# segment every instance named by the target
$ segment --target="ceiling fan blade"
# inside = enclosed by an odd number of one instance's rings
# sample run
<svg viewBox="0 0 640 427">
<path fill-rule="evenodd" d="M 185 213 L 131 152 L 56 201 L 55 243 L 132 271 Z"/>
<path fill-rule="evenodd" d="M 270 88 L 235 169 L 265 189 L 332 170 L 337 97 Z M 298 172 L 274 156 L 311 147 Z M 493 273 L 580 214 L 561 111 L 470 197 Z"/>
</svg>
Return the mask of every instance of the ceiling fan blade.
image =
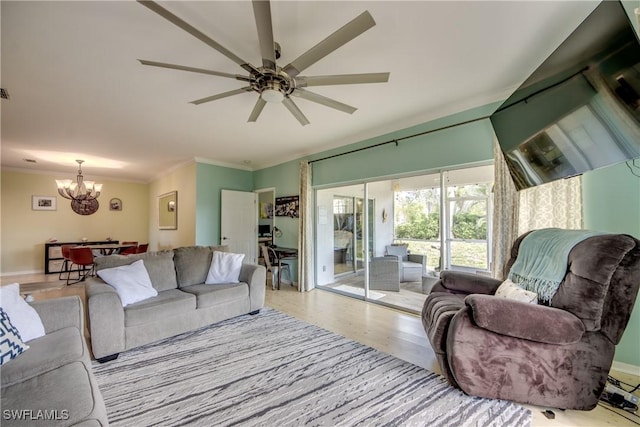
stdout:
<svg viewBox="0 0 640 427">
<path fill-rule="evenodd" d="M 258 118 L 266 104 L 266 100 L 265 102 L 261 97 L 258 97 L 258 99 L 249 117 L 248 122 L 256 122 Z"/>
<path fill-rule="evenodd" d="M 327 55 L 353 39 L 375 25 L 375 22 L 369 12 L 366 11 L 333 33 L 286 66 L 283 69 L 289 76 L 294 77 L 307 68 Z"/>
<path fill-rule="evenodd" d="M 301 76 L 295 78 L 296 87 L 321 86 L 352 84 L 384 83 L 388 81 L 390 73 L 385 73 L 348 74 L 340 75 L 312 76 Z"/>
<path fill-rule="evenodd" d="M 292 94 L 293 95 L 314 102 L 321 104 L 325 106 L 339 110 L 349 114 L 352 114 L 358 109 L 351 106 L 312 92 L 297 88 Z"/>
<path fill-rule="evenodd" d="M 215 95 L 189 102 L 196 105 L 208 102 L 227 97 L 239 94 L 246 92 L 250 92 L 252 91 L 251 87 L 245 87 L 233 90 Z"/>
<path fill-rule="evenodd" d="M 147 0 L 138 0 L 138 2 L 182 29 L 224 55 L 236 63 L 249 72 L 256 72 L 256 68 L 233 53 L 203 33 L 183 20 L 153 1 Z"/>
<path fill-rule="evenodd" d="M 184 66 L 179 65 L 139 59 L 140 63 L 143 65 L 172 69 L 191 72 L 211 75 L 230 78 L 246 81 L 250 81 L 250 77 L 221 72 L 210 70 L 192 67 Z"/>
<path fill-rule="evenodd" d="M 253 0 L 253 7 L 262 57 L 264 67 L 271 70 L 276 70 L 276 65 L 275 48 L 273 34 L 272 22 L 270 4 L 269 0 Z"/>
<path fill-rule="evenodd" d="M 286 96 L 282 102 L 285 106 L 300 123 L 303 127 L 304 126 L 310 123 L 308 120 L 297 106 L 290 97 Z"/>
</svg>

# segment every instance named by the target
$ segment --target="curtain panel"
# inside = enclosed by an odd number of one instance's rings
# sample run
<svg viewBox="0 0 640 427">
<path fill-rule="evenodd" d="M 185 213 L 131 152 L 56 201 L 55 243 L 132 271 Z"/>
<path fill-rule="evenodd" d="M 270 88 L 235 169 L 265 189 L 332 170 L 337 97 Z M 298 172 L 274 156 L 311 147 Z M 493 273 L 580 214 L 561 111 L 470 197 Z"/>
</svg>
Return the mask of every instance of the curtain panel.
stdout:
<svg viewBox="0 0 640 427">
<path fill-rule="evenodd" d="M 503 267 L 509 258 L 511 247 L 518 236 L 519 196 L 511 177 L 510 173 L 502 152 L 498 144 L 497 140 L 494 140 L 494 186 L 493 193 L 494 209 L 492 235 L 492 256 L 491 271 L 493 277 L 502 280 L 503 279 Z"/>
<path fill-rule="evenodd" d="M 520 235 L 528 231 L 543 228 L 555 227 L 566 229 L 581 229 L 583 225 L 582 204 L 581 175 L 571 178 L 558 180 L 520 191 L 520 207 L 518 227 L 518 234 Z"/>
</svg>

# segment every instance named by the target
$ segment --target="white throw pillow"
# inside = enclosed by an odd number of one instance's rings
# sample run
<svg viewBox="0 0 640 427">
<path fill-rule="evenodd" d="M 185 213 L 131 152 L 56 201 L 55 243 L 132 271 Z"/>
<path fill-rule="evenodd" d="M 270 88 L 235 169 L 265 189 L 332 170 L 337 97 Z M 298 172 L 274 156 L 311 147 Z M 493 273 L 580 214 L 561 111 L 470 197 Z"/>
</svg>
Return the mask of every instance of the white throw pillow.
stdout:
<svg viewBox="0 0 640 427">
<path fill-rule="evenodd" d="M 538 295 L 534 292 L 529 291 L 522 288 L 517 284 L 508 279 L 507 278 L 498 288 L 494 296 L 499 297 L 505 298 L 527 303 L 537 304 L 538 300 Z"/>
<path fill-rule="evenodd" d="M 150 277 L 146 268 L 145 268 L 143 260 L 138 260 L 130 264 L 112 268 L 102 269 L 97 272 L 98 276 L 115 289 L 121 299 L 123 307 L 158 295 L 158 292 L 153 288 Z"/>
<path fill-rule="evenodd" d="M 213 284 L 238 283 L 243 260 L 245 255 L 226 252 L 214 251 L 209 271 L 204 284 Z"/>
<path fill-rule="evenodd" d="M 42 322 L 36 310 L 32 307 L 20 296 L 18 283 L 14 283 L 0 287 L 0 305 L 7 315 L 11 320 L 11 322 L 18 331 L 23 342 L 27 342 L 33 339 L 41 337 L 45 335 L 45 330 Z"/>
</svg>

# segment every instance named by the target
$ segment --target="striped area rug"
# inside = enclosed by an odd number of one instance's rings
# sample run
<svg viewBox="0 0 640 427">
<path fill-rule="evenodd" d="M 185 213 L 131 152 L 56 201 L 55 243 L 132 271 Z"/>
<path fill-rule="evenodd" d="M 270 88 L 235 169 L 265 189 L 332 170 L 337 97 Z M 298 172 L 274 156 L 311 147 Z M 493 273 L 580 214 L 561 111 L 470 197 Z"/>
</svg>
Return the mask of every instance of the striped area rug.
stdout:
<svg viewBox="0 0 640 427">
<path fill-rule="evenodd" d="M 105 401 L 111 426 L 187 425 L 206 426 L 362 426 L 385 425 L 424 426 L 531 426 L 531 414 L 529 410 L 510 402 L 471 397 L 449 386 L 443 378 L 422 368 L 271 309 L 263 309 L 259 315 L 242 316 L 123 353 L 117 360 L 100 365 L 94 362 L 93 369 Z"/>
</svg>

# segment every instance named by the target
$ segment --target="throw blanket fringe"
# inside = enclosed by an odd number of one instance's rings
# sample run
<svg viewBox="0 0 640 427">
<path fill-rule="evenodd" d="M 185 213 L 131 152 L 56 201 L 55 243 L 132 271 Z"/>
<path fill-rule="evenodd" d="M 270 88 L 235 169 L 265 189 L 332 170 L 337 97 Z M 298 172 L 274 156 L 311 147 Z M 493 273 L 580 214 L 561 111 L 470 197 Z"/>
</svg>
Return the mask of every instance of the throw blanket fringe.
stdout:
<svg viewBox="0 0 640 427">
<path fill-rule="evenodd" d="M 518 256 L 509 273 L 508 278 L 527 290 L 537 293 L 540 302 L 549 304 L 557 291 L 566 273 L 569 252 L 577 244 L 590 237 L 604 234 L 600 232 L 588 230 L 567 230 L 556 228 L 550 228 L 533 231 L 524 238 L 519 247 Z"/>
</svg>

